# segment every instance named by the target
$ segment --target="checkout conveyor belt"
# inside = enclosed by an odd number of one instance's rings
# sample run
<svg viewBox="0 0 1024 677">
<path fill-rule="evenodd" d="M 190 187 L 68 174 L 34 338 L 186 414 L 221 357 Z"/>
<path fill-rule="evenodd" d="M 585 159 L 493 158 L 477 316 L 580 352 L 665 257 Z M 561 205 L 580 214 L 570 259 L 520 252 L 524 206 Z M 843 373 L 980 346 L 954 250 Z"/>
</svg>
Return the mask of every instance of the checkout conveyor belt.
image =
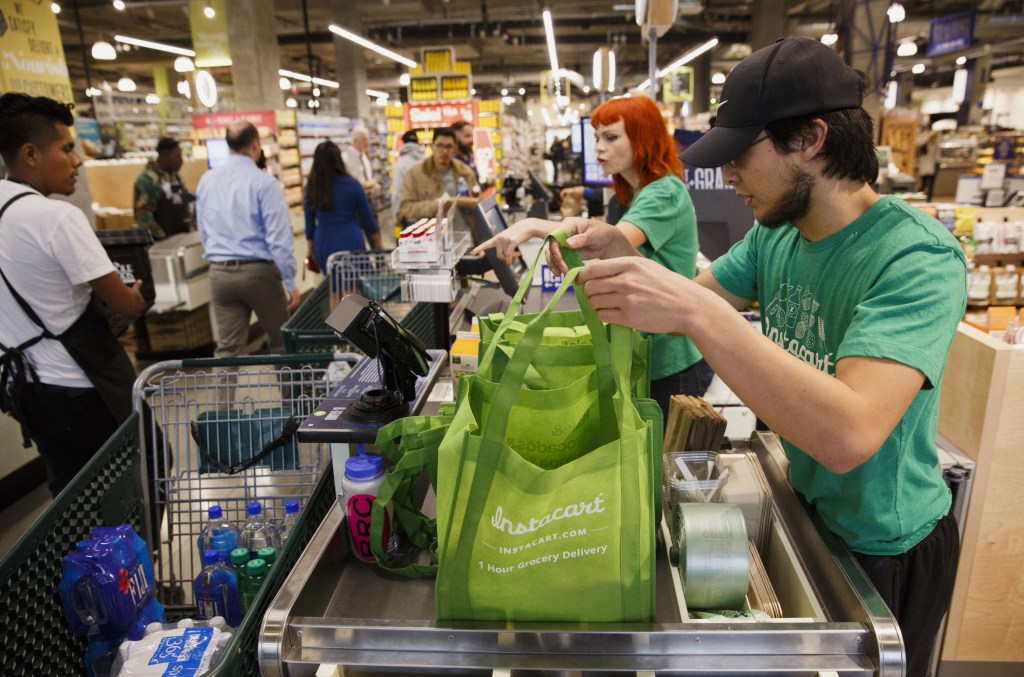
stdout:
<svg viewBox="0 0 1024 677">
<path fill-rule="evenodd" d="M 437 623 L 434 619 L 433 579 L 410 580 L 391 576 L 352 557 L 340 506 L 331 510 L 301 556 L 264 617 L 257 651 L 263 676 L 314 676 L 321 665 L 339 665 L 337 674 L 354 675 L 621 675 L 673 674 L 696 675 L 902 675 L 904 668 L 902 642 L 894 619 L 846 548 L 822 526 L 787 484 L 785 455 L 776 435 L 756 432 L 750 442 L 772 491 L 772 536 L 763 558 L 786 615 L 770 622 L 723 622 L 688 618 L 681 587 L 667 557 L 665 528 L 659 541 L 657 565 L 657 621 L 647 624 L 497 623 Z"/>
</svg>

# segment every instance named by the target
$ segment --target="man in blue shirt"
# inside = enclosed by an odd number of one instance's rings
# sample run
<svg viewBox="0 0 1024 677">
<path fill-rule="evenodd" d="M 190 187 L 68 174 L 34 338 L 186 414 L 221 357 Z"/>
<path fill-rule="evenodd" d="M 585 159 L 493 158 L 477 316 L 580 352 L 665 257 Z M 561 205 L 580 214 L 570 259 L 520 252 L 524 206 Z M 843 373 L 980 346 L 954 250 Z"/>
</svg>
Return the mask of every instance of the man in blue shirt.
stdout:
<svg viewBox="0 0 1024 677">
<path fill-rule="evenodd" d="M 257 129 L 249 121 L 239 121 L 229 126 L 225 135 L 231 153 L 224 163 L 203 176 L 197 188 L 197 221 L 205 252 L 204 256 L 210 263 L 211 300 L 218 331 L 216 357 L 233 357 L 241 354 L 247 342 L 251 313 L 255 313 L 267 335 L 269 352 L 273 354 L 283 353 L 284 345 L 280 328 L 287 319 L 288 313 L 299 306 L 300 296 L 295 284 L 296 266 L 293 250 L 293 234 L 286 203 L 280 183 L 255 165 L 262 151 Z M 287 298 L 282 292 L 282 282 L 287 291 Z"/>
</svg>

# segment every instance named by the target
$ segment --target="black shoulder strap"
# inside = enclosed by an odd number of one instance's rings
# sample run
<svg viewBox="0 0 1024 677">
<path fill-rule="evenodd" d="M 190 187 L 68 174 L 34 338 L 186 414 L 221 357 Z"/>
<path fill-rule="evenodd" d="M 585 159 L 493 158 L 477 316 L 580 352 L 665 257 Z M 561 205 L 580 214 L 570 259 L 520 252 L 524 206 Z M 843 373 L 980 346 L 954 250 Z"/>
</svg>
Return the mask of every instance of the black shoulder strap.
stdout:
<svg viewBox="0 0 1024 677">
<path fill-rule="evenodd" d="M 36 313 L 23 298 L 13 287 L 6 276 L 0 268 L 0 275 L 15 300 L 28 317 L 43 330 L 42 336 L 49 338 L 56 338 L 45 325 Z M 26 191 L 15 195 L 0 208 L 0 220 L 6 211 L 13 203 L 22 198 L 36 193 Z"/>
</svg>

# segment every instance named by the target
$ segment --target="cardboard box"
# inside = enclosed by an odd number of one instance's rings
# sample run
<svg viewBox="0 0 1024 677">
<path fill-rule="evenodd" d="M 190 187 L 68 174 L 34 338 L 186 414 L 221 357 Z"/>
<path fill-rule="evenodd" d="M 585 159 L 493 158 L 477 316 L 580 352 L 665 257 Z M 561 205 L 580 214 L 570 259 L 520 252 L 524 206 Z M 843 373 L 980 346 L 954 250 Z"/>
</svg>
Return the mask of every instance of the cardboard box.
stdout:
<svg viewBox="0 0 1024 677">
<path fill-rule="evenodd" d="M 118 230 L 136 227 L 135 219 L 133 213 L 123 214 L 111 214 L 95 213 L 96 230 Z"/>
<path fill-rule="evenodd" d="M 150 350 L 154 352 L 167 352 L 193 350 L 210 344 L 214 341 L 208 307 L 204 306 L 191 310 L 169 311 L 162 313 L 148 313 L 145 318 Z"/>
</svg>

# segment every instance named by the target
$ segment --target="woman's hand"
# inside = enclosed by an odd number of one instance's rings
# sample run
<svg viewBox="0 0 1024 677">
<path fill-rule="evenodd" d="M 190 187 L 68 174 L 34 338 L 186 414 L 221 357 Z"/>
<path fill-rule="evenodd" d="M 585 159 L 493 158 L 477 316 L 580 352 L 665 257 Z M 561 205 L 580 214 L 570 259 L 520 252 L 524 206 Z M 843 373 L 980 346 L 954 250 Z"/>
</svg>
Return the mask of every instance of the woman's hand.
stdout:
<svg viewBox="0 0 1024 677">
<path fill-rule="evenodd" d="M 504 231 L 475 247 L 469 254 L 474 255 L 479 255 L 490 249 L 495 249 L 498 257 L 509 263 L 521 255 L 517 250 L 518 245 L 533 238 L 543 238 L 559 227 L 559 223 L 533 218 L 526 218 L 517 222 Z"/>
<path fill-rule="evenodd" d="M 618 228 L 604 222 L 576 217 L 565 219 L 558 225 L 570 235 L 567 241 L 568 247 L 578 252 L 583 259 L 612 258 L 623 256 L 639 256 L 639 252 L 635 250 Z M 548 265 L 554 274 L 561 275 L 568 272 L 568 267 L 563 258 L 560 247 L 552 241 L 546 254 Z"/>
</svg>

